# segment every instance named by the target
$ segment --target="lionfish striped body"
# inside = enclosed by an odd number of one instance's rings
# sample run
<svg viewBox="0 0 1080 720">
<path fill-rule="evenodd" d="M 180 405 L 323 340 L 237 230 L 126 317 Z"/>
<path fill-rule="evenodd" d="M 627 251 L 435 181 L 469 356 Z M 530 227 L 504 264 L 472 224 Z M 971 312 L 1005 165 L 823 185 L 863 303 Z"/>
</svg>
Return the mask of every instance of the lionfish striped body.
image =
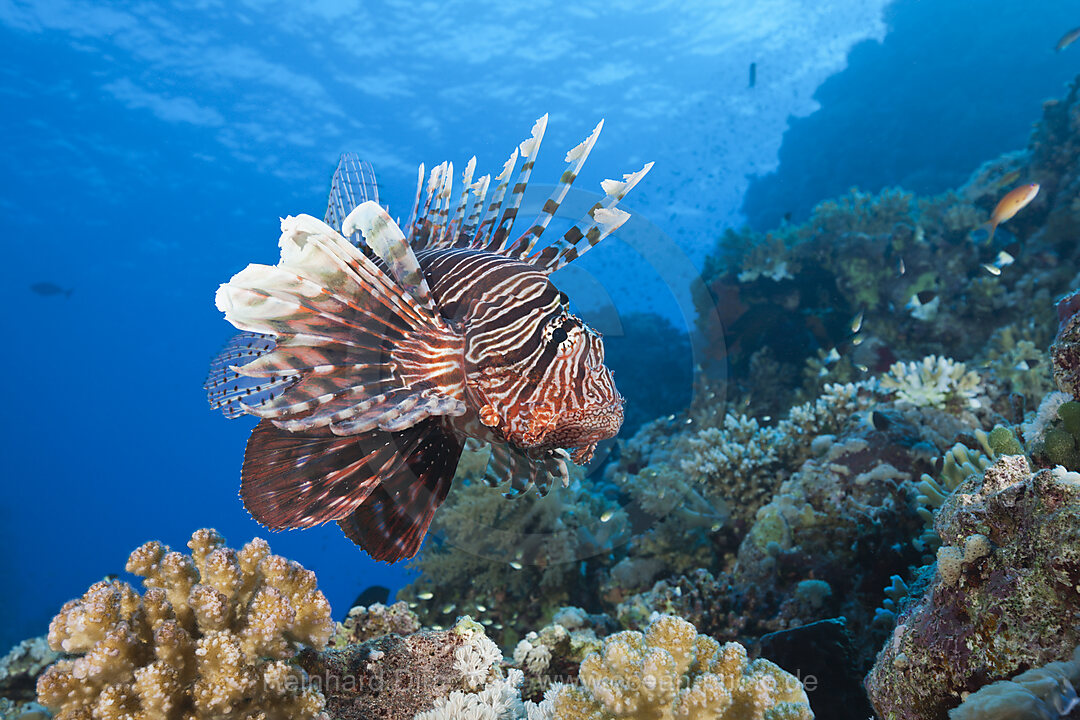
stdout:
<svg viewBox="0 0 1080 720">
<path fill-rule="evenodd" d="M 509 481 L 513 497 L 535 485 L 545 493 L 553 478 L 567 479 L 566 460 L 587 463 L 598 441 L 615 436 L 621 424 L 623 401 L 605 364 L 601 336 L 569 312 L 568 300 L 547 278 L 620 227 L 630 215 L 614 207 L 652 167 L 603 183 L 605 197 L 559 240 L 537 251 L 538 242 L 592 148 L 603 124 L 567 155 L 568 168 L 532 226 L 514 241 L 508 240 L 547 124 L 545 115 L 496 176 L 473 180 L 475 157 L 466 165 L 461 193 L 451 209 L 453 166 L 443 162 L 426 178 L 422 165 L 407 236 L 380 206 L 371 166 L 345 154 L 335 174 L 325 221 L 304 215 L 283 219 L 278 266 L 251 265 L 218 289 L 217 306 L 240 332 L 214 360 L 206 386 L 211 404 L 232 418 L 248 413 L 261 418 L 246 446 L 240 497 L 255 519 L 273 529 L 309 527 L 335 519 L 353 541 L 379 560 L 393 561 L 414 555 L 449 488 L 466 439 L 491 444 L 488 479 L 493 485 Z M 511 193 L 509 182 L 520 153 L 523 161 Z"/>
</svg>

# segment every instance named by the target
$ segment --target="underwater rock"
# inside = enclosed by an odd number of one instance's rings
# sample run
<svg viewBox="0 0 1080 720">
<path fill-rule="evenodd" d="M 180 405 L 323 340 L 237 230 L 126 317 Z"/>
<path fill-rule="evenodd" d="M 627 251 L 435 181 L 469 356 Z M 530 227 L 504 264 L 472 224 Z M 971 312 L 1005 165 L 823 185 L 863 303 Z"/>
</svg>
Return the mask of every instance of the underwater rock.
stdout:
<svg viewBox="0 0 1080 720">
<path fill-rule="evenodd" d="M 1030 471 L 1025 456 L 1002 456 L 984 474 L 967 478 L 948 498 L 936 516 L 935 527 L 944 544 L 939 553 L 937 578 L 921 597 L 902 610 L 892 637 L 886 642 L 866 680 L 867 691 L 878 716 L 900 720 L 936 720 L 961 701 L 961 694 L 1018 673 L 1021 669 L 1068 658 L 1080 640 L 1080 597 L 1075 589 L 1080 585 L 1080 474 L 1056 470 Z"/>
<path fill-rule="evenodd" d="M 1050 349 L 1054 370 L 1054 379 L 1059 389 L 1080 401 L 1080 289 L 1059 301 L 1058 306 L 1059 328 L 1057 336 Z"/>
<path fill-rule="evenodd" d="M 465 615 L 451 629 L 440 631 L 421 631 L 408 636 L 386 635 L 355 645 L 321 651 L 306 649 L 297 656 L 297 663 L 307 672 L 313 686 L 321 689 L 326 698 L 326 712 L 336 720 L 356 720 L 413 718 L 416 714 L 436 707 L 436 702 L 455 693 L 472 693 L 503 677 L 500 667 L 502 656 L 498 648 L 485 634 L 482 626 Z"/>
<path fill-rule="evenodd" d="M 949 711 L 949 720 L 987 720 L 991 718 L 1005 718 L 1023 720 L 1030 718 L 1036 720 L 1066 718 L 1076 718 L 1079 701 L 1075 688 L 1080 682 L 1080 648 L 1076 648 L 1070 661 L 1053 662 L 1041 667 L 1028 670 L 1008 680 L 998 681 L 984 687 L 968 696 L 959 706 Z"/>
<path fill-rule="evenodd" d="M 36 678 L 46 667 L 60 658 L 62 654 L 50 648 L 46 637 L 38 637 L 25 640 L 13 647 L 0 661 L 0 697 L 19 703 L 33 700 L 36 696 Z"/>
<path fill-rule="evenodd" d="M 126 570 L 143 577 L 147 592 L 141 596 L 128 584 L 118 581 L 95 583 L 80 599 L 67 602 L 51 623 L 48 638 L 51 649 L 73 656 L 55 662 L 38 678 L 37 690 L 40 703 L 62 717 L 107 720 L 135 717 L 261 717 L 271 720 L 314 718 L 323 710 L 323 695 L 308 685 L 302 671 L 286 662 L 303 646 L 324 647 L 333 629 L 329 604 L 316 586 L 314 573 L 270 552 L 267 542 L 256 537 L 237 552 L 224 546 L 224 539 L 213 529 L 196 530 L 189 543 L 190 557 L 152 540 L 131 553 Z"/>
<path fill-rule="evenodd" d="M 757 644 L 758 653 L 794 673 L 803 683 L 816 716 L 836 720 L 864 720 L 873 714 L 863 688 L 857 648 L 854 639 L 846 626 L 846 621 L 843 617 L 818 621 L 801 626 L 764 635 Z"/>
</svg>

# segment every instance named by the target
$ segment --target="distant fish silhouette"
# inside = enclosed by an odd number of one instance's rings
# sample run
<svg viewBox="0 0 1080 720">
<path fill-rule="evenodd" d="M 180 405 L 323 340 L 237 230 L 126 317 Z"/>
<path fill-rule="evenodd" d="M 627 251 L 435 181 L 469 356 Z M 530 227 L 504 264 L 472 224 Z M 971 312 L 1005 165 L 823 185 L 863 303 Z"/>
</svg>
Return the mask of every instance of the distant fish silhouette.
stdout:
<svg viewBox="0 0 1080 720">
<path fill-rule="evenodd" d="M 32 291 L 42 296 L 50 296 L 63 295 L 68 298 L 72 295 L 74 288 L 65 289 L 51 282 L 39 282 L 29 286 Z"/>
<path fill-rule="evenodd" d="M 389 598 L 390 590 L 385 587 L 376 585 L 370 586 L 360 593 L 353 602 L 352 607 L 356 607 L 360 606 L 367 607 L 376 603 L 385 604 Z"/>
<path fill-rule="evenodd" d="M 1055 47 L 1055 50 L 1059 52 L 1063 50 L 1078 39 L 1080 39 L 1080 26 L 1067 32 L 1060 38 Z"/>
<path fill-rule="evenodd" d="M 755 87 L 756 83 L 756 62 L 752 62 L 749 67 L 749 82 L 748 87 L 751 88 Z"/>
</svg>

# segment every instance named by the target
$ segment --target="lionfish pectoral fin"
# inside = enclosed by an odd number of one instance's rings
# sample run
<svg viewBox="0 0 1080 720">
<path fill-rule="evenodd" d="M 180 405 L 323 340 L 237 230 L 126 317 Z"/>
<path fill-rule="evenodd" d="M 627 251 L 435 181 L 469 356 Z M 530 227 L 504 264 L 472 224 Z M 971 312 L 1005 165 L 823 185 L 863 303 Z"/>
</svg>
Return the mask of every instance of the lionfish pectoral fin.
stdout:
<svg viewBox="0 0 1080 720">
<path fill-rule="evenodd" d="M 342 233 L 349 235 L 360 232 L 369 248 L 385 263 L 398 285 L 410 294 L 416 302 L 437 317 L 433 299 L 415 254 L 403 232 L 385 210 L 375 202 L 369 201 L 361 204 L 353 210 L 343 222 Z"/>
<path fill-rule="evenodd" d="M 250 377 L 239 372 L 238 368 L 248 364 L 274 351 L 276 344 L 273 336 L 252 332 L 242 332 L 233 336 L 212 361 L 204 387 L 207 392 L 208 401 L 213 409 L 221 410 L 225 417 L 232 419 L 245 414 L 245 406 L 258 407 L 279 395 L 298 380 L 297 375 L 281 375 L 269 377 Z"/>
<path fill-rule="evenodd" d="M 494 487 L 508 482 L 511 488 L 503 495 L 512 499 L 522 495 L 535 484 L 540 495 L 546 495 L 551 485 L 553 479 L 558 479 L 565 488 L 569 483 L 569 475 L 566 463 L 569 457 L 564 450 L 544 451 L 535 458 L 516 446 L 508 443 L 493 444 L 484 478 L 487 483 Z"/>
<path fill-rule="evenodd" d="M 580 466 L 588 464 L 592 459 L 598 443 L 593 443 L 589 445 L 576 448 L 571 455 L 572 460 L 575 464 Z"/>
<path fill-rule="evenodd" d="M 419 304 L 417 299 L 334 229 L 310 216 L 296 216 L 282 220 L 281 259 L 277 266 L 250 265 L 217 290 L 217 306 L 234 326 L 253 335 L 271 337 L 273 345 L 235 371 L 257 385 L 266 381 L 273 390 L 255 395 L 256 403 L 240 396 L 234 410 L 282 422 L 281 428 L 295 431 L 335 425 L 340 434 L 351 435 L 443 414 L 461 414 L 460 402 L 454 402 L 464 375 L 458 359 L 463 341 L 434 311 Z M 371 201 L 361 204 L 392 224 L 385 212 Z"/>
<path fill-rule="evenodd" d="M 463 447 L 462 440 L 435 417 L 400 433 L 392 433 L 402 461 L 393 473 L 381 476 L 381 481 L 357 508 L 338 522 L 346 536 L 377 560 L 391 562 L 412 557 L 418 552 L 435 512 L 445 499 L 451 485 Z"/>
</svg>

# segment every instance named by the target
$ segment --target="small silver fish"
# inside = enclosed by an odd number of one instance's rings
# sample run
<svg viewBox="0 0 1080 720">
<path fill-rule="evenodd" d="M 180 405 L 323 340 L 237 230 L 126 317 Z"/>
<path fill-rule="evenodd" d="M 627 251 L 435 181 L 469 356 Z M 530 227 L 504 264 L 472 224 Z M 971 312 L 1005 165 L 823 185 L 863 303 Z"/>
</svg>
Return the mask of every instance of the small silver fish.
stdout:
<svg viewBox="0 0 1080 720">
<path fill-rule="evenodd" d="M 857 333 L 860 331 L 863 321 L 864 311 L 860 311 L 853 319 L 851 325 L 851 330 L 853 333 Z"/>
</svg>

